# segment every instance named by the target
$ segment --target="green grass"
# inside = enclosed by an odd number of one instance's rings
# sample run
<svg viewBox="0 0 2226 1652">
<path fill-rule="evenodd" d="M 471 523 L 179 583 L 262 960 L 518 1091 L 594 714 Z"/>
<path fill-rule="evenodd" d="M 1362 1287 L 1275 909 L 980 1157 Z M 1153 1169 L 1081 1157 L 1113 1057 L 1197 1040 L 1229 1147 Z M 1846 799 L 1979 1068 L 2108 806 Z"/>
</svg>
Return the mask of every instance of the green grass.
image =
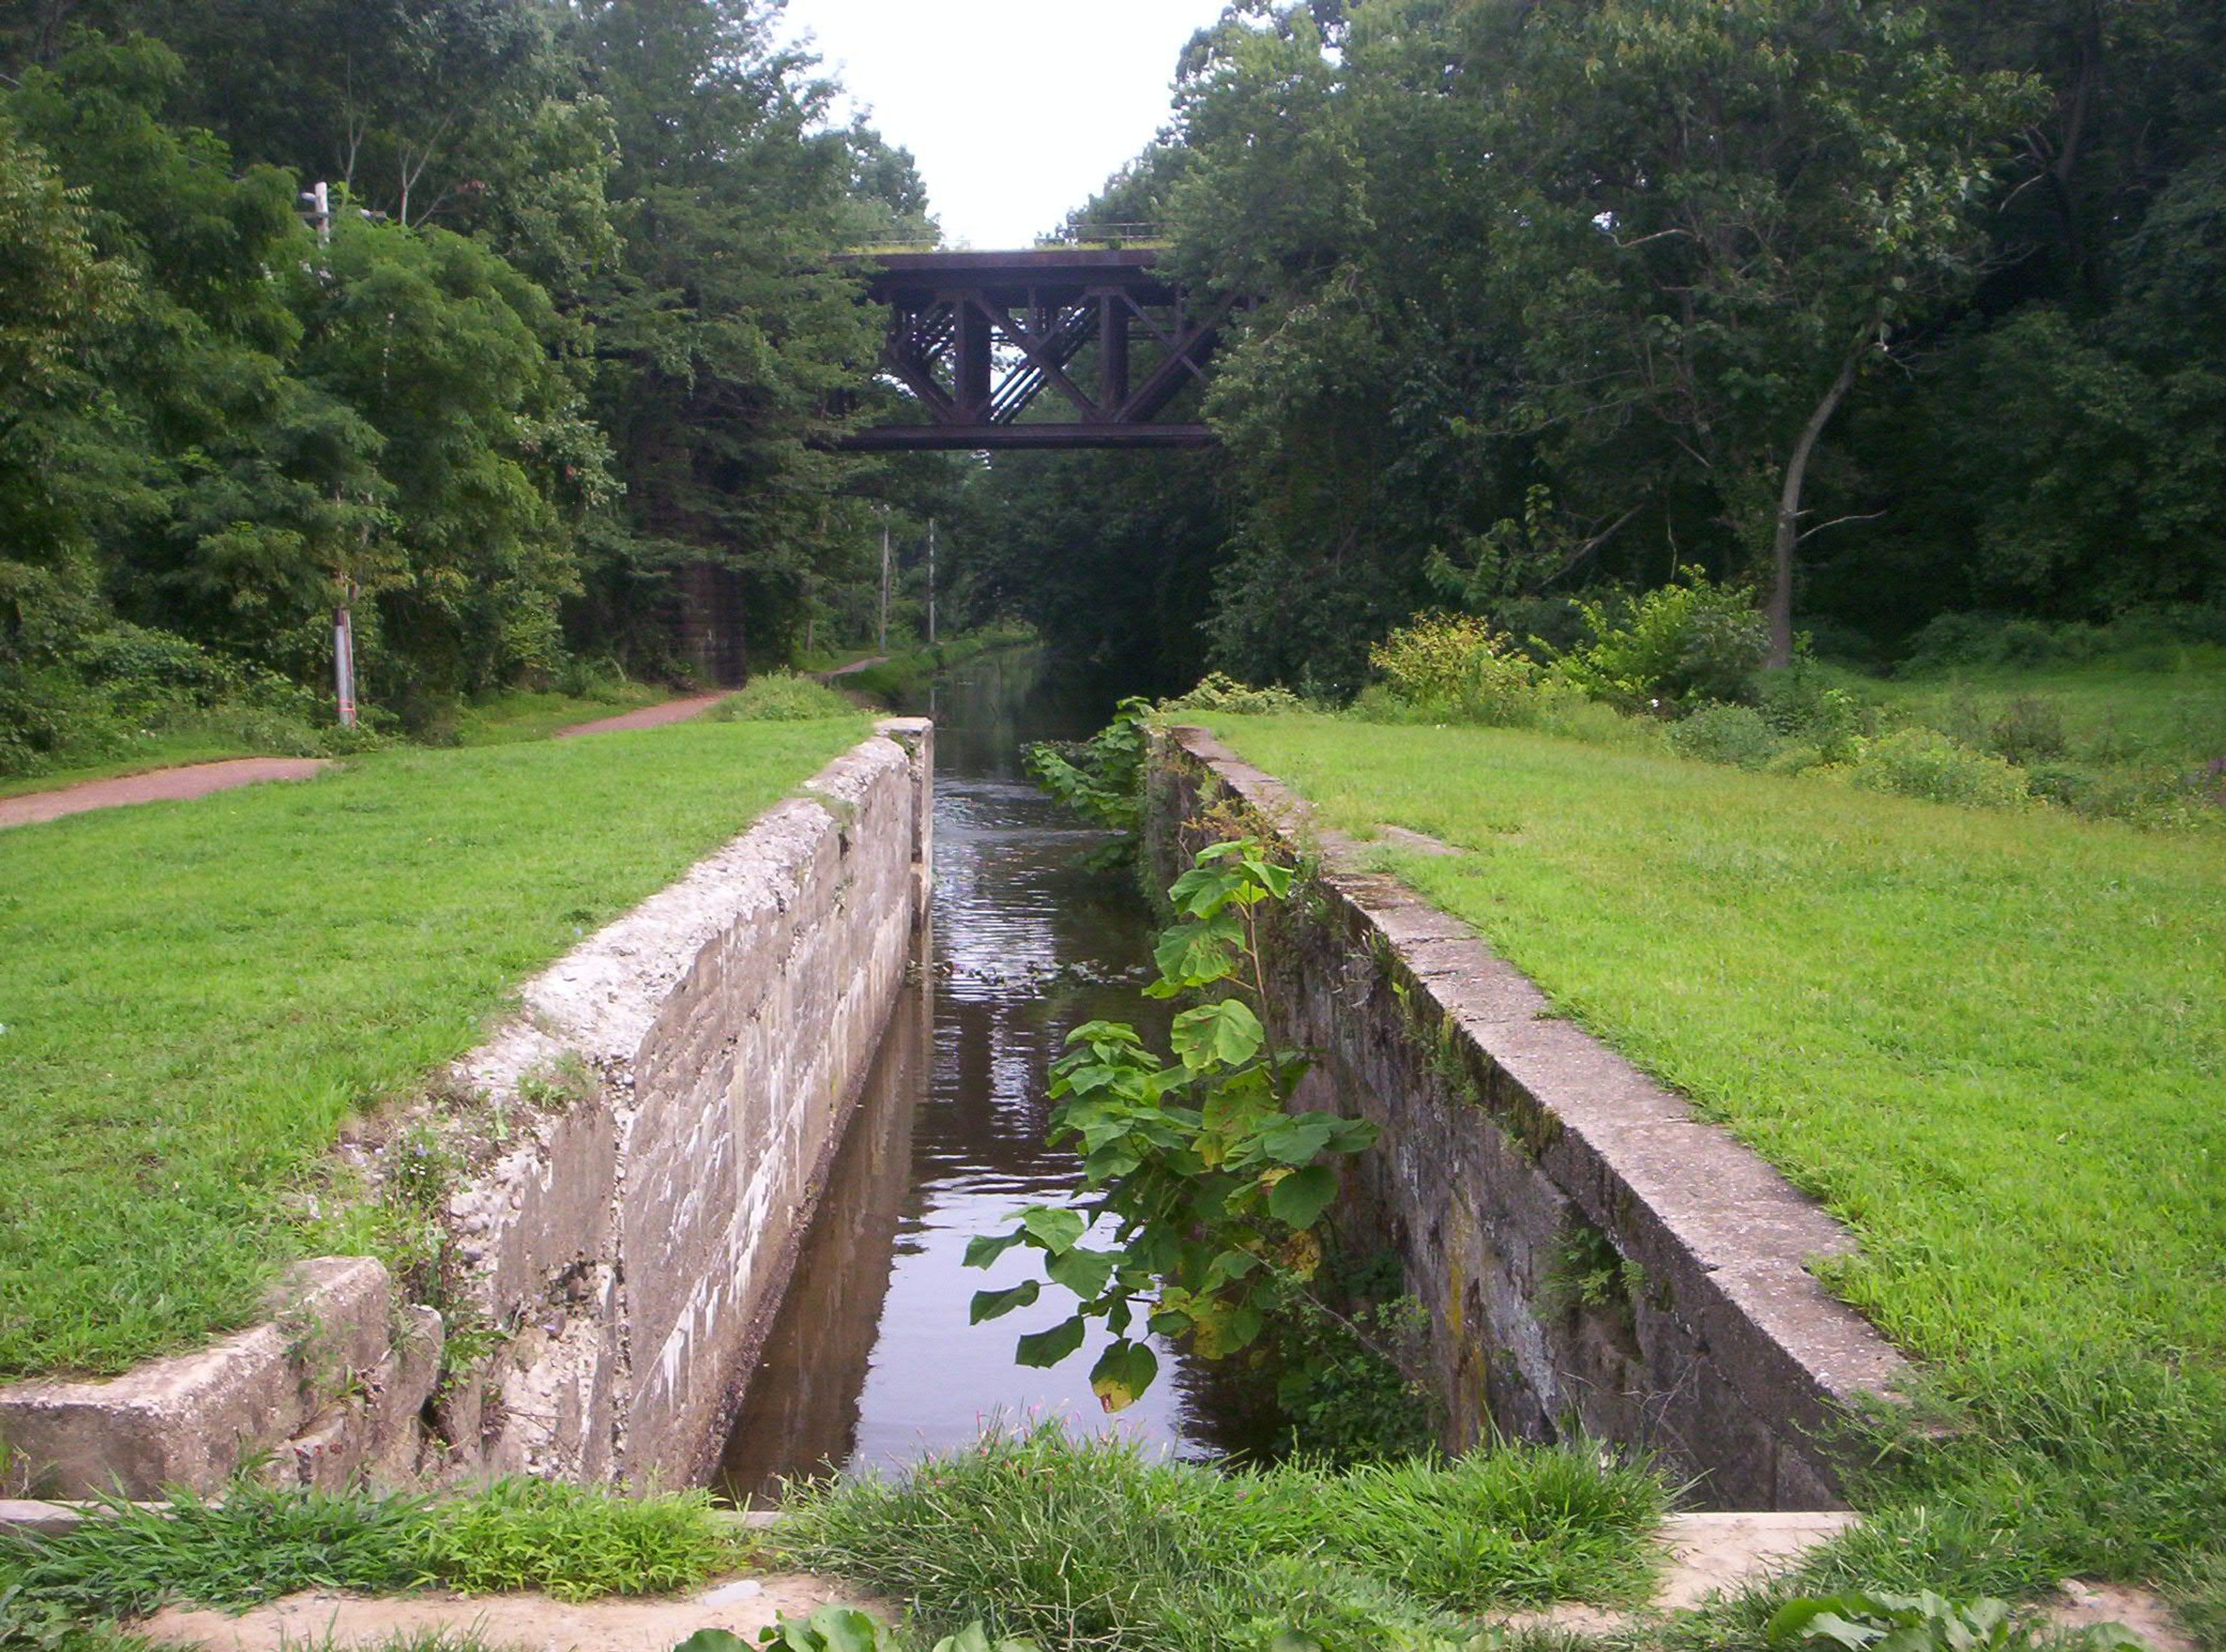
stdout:
<svg viewBox="0 0 2226 1652">
<path fill-rule="evenodd" d="M 42 1622 L 80 1623 L 141 1617 L 169 1603 L 240 1609 L 310 1588 L 391 1594 L 434 1586 L 470 1595 L 538 1591 L 566 1602 L 692 1591 L 739 1562 L 741 1541 L 716 1518 L 708 1492 L 636 1499 L 621 1492 L 513 1479 L 448 1501 L 278 1490 L 241 1479 L 217 1503 L 185 1496 L 156 1509 L 121 1504 L 66 1533 L 40 1538 L 0 1533 L 0 1646 Z"/>
<path fill-rule="evenodd" d="M 2168 1570 L 2211 1549 L 2226 1520 L 2226 845 L 2210 835 L 2171 838 L 2048 812 L 1986 813 L 1494 729 L 1394 727 L 1295 716 L 1212 720 L 1247 758 L 1296 785 L 1334 825 L 1366 835 L 1384 822 L 1432 833 L 1470 852 L 1456 857 L 1383 856 L 1418 891 L 1468 921 L 1576 1017 L 1752 1143 L 1860 1235 L 1861 1255 L 1827 1269 L 1829 1283 L 1930 1367 L 1929 1399 L 1964 1430 L 1945 1443 L 1901 1442 L 1873 1496 L 1924 1499 L 1971 1522 L 1961 1543 L 2026 1586 L 2060 1567 L 2125 1576 Z"/>
<path fill-rule="evenodd" d="M 2226 645 L 2189 643 L 2150 646 L 2090 660 L 2025 666 L 1996 665 L 1950 668 L 1887 680 L 1842 676 L 1857 691 L 1910 718 L 1964 738 L 1985 733 L 2013 699 L 2031 696 L 2049 702 L 2061 713 L 2074 759 L 2121 762 L 2146 759 L 2171 764 L 2202 764 L 2226 755 Z"/>
<path fill-rule="evenodd" d="M 514 690 L 469 702 L 459 708 L 454 728 L 455 745 L 476 747 L 546 739 L 562 729 L 661 702 L 674 696 L 670 689 L 646 684 L 617 683 L 589 697 L 548 691 Z"/>
<path fill-rule="evenodd" d="M 1072 1436 L 1053 1426 L 1018 1435 L 992 1432 L 977 1446 L 924 1462 L 899 1482 L 857 1481 L 792 1490 L 773 1541 L 783 1560 L 837 1574 L 910 1604 L 927 1640 L 983 1619 L 995 1634 L 1032 1636 L 1048 1652 L 1086 1647 L 1110 1652 L 1194 1652 L 1261 1645 L 1288 1623 L 1336 1651 L 1459 1644 L 1471 1614 L 1570 1598 L 1629 1605 L 1648 1598 L 1655 1556 L 1648 1542 L 1667 1501 L 1661 1481 L 1640 1468 L 1603 1468 L 1587 1451 L 1507 1449 L 1442 1465 L 1406 1465 L 1332 1473 L 1297 1465 L 1237 1474 L 1148 1458 L 1135 1443 Z"/>
<path fill-rule="evenodd" d="M 697 724 L 606 738 L 462 752 L 388 751 L 308 783 L 76 816 L 0 834 L 0 1134 L 8 1143 L 0 1191 L 0 1374 L 108 1373 L 252 1321 L 275 1270 L 308 1242 L 287 1197 L 317 1165 L 342 1120 L 372 1099 L 410 1092 L 430 1069 L 470 1048 L 519 982 L 587 933 L 665 884 L 864 734 L 866 720 L 853 716 L 812 723 Z"/>
<path fill-rule="evenodd" d="M 813 677 L 776 671 L 755 677 L 745 687 L 721 701 L 709 714 L 716 721 L 793 721 L 850 715 L 857 708 L 855 702 Z"/>
</svg>

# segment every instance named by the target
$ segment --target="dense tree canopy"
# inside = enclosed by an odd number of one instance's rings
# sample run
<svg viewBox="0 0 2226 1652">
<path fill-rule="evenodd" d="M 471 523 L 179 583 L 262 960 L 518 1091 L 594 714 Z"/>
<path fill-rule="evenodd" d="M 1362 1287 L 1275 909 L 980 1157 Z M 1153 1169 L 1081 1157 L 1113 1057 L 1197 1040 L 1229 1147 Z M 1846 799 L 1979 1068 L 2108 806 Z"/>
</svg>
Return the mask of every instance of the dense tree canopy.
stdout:
<svg viewBox="0 0 2226 1652">
<path fill-rule="evenodd" d="M 1786 659 L 1797 625 L 1888 648 L 1942 610 L 1990 608 L 2098 620 L 2137 604 L 2226 601 L 2226 527 L 2219 515 L 2222 167 L 2226 167 L 2226 14 L 2189 0 L 2044 0 L 1904 10 L 1844 0 L 1357 0 L 1336 6 L 1247 0 L 1183 53 L 1173 126 L 1083 215 L 1165 220 L 1191 279 L 1252 302 L 1208 396 L 1231 505 L 1196 566 L 1216 569 L 1200 607 L 1169 623 L 1211 632 L 1218 661 L 1241 674 L 1347 691 L 1364 676 L 1368 642 L 1419 608 L 1451 604 L 1555 639 L 1576 622 L 1568 599 L 1590 586 L 1657 587 L 1690 569 L 1749 584 Z M 1027 462 L 989 472 L 1011 532 L 1068 531 L 1084 513 Z M 1149 459 L 1133 461 L 1140 497 L 1163 487 Z M 1070 581 L 1074 551 L 1040 580 Z"/>
<path fill-rule="evenodd" d="M 763 0 L 30 0 L 0 10 L 0 193 L 13 248 L 0 297 L 0 742 L 16 766 L 34 757 L 115 637 L 156 637 L 161 656 L 321 683 L 329 671 L 329 611 L 353 600 L 367 701 L 417 720 L 456 695 L 556 677 L 581 658 L 675 671 L 678 585 L 709 572 L 738 592 L 754 654 L 774 661 L 865 572 L 878 502 L 949 493 L 949 467 L 867 464 L 820 448 L 874 349 L 874 321 L 831 255 L 861 240 L 936 235 L 912 160 L 868 128 L 829 121 L 830 91 L 807 59 L 778 47 Z M 311 183 L 327 184 L 336 211 L 320 237 L 299 206 Z"/>
</svg>

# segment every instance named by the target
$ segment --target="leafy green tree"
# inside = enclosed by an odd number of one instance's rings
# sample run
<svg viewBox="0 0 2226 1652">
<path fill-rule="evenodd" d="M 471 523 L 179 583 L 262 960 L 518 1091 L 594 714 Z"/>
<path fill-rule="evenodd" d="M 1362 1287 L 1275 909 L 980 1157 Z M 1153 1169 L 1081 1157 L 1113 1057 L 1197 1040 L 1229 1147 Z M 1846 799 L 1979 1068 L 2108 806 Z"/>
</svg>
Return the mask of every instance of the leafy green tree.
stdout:
<svg viewBox="0 0 2226 1652">
<path fill-rule="evenodd" d="M 828 410 L 863 379 L 878 348 L 877 321 L 857 302 L 855 280 L 830 264 L 855 221 L 846 210 L 856 144 L 853 133 L 817 130 L 830 92 L 801 58 L 776 46 L 764 10 L 736 0 L 607 0 L 580 8 L 578 48 L 617 125 L 626 257 L 601 319 L 600 346 L 607 364 L 598 400 L 627 492 L 624 531 L 607 533 L 600 553 L 599 597 L 617 626 L 668 600 L 675 569 L 707 565 L 734 582 L 747 603 L 755 645 L 778 660 L 805 627 L 818 568 L 862 554 L 866 535 L 830 505 L 862 467 L 816 445 L 841 428 Z"/>
<path fill-rule="evenodd" d="M 308 676 L 322 656 L 320 615 L 334 600 L 325 569 L 366 530 L 364 497 L 376 492 L 376 434 L 352 412 L 292 375 L 302 330 L 296 313 L 311 240 L 294 214 L 291 176 L 265 167 L 235 176 L 225 146 L 208 133 L 167 125 L 158 113 L 182 77 L 181 62 L 161 44 L 139 35 L 113 45 L 87 40 L 47 69 L 31 71 L 10 101 L 13 113 L 84 186 L 89 226 L 103 251 L 135 272 L 134 300 L 109 340 L 88 357 L 107 413 L 100 438 L 49 467 L 55 480 L 100 502 L 86 513 L 88 540 L 117 607 L 133 620 L 179 630 Z"/>
<path fill-rule="evenodd" d="M 130 270 L 98 248 L 87 208 L 5 116 L 0 113 L 0 234 L 10 253 L 0 264 L 0 772 L 19 770 L 59 743 L 73 685 L 64 666 L 85 635 L 107 621 L 99 596 L 84 483 L 102 480 L 113 416 L 84 362 L 112 337 L 135 297 Z"/>
<path fill-rule="evenodd" d="M 115 336 L 137 294 L 130 266 L 100 250 L 83 193 L 69 189 L 40 149 L 22 137 L 11 120 L 0 116 L 0 225 L 11 254 L 0 266 L 0 539 L 11 562 L 52 567 L 89 549 L 82 501 L 70 486 L 71 457 L 110 416 L 87 360 Z"/>
<path fill-rule="evenodd" d="M 379 435 L 385 526 L 332 573 L 336 580 L 378 596 L 384 650 L 410 689 L 439 693 L 476 690 L 554 668 L 563 653 L 558 602 L 578 585 L 575 534 L 582 520 L 611 497 L 607 447 L 586 410 L 587 364 L 562 352 L 573 334 L 539 288 L 481 245 L 445 231 L 357 222 L 338 226 L 308 308 L 300 369 L 309 383 L 359 413 Z"/>
<path fill-rule="evenodd" d="M 1986 246 L 1975 215 L 2010 137 L 2036 106 L 2035 88 L 2012 74 L 1966 75 L 1926 36 L 1924 18 L 1839 0 L 1593 0 L 1529 12 L 1514 33 L 1500 152 L 1515 182 L 1506 208 L 1521 230 L 1501 238 L 1525 304 L 1526 409 L 1575 444 L 1637 422 L 1652 423 L 1703 475 L 1725 524 L 1765 579 L 1773 665 L 1790 662 L 1797 550 L 1809 532 L 1804 492 L 1819 442 L 1860 375 L 1905 347 L 1912 324 L 1970 290 Z"/>
</svg>

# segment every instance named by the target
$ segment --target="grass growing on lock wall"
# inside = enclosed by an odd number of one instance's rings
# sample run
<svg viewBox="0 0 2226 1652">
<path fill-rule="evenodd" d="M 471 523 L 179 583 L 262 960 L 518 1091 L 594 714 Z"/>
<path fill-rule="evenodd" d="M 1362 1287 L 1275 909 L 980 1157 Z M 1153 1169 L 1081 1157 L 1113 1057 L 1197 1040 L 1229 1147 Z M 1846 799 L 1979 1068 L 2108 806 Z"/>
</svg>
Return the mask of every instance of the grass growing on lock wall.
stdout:
<svg viewBox="0 0 2226 1652">
<path fill-rule="evenodd" d="M 1409 1464 L 1333 1472 L 1292 1465 L 1253 1473 L 1226 1472 L 1150 1458 L 1135 1442 L 1073 1435 L 1053 1424 L 1022 1433 L 990 1433 L 978 1446 L 924 1461 L 899 1482 L 850 1481 L 790 1490 L 771 1543 L 782 1560 L 840 1575 L 910 1605 L 926 1639 L 983 1619 L 994 1634 L 1033 1637 L 1048 1652 L 1084 1646 L 1111 1652 L 1199 1652 L 1266 1644 L 1287 1624 L 1333 1649 L 1460 1646 L 1474 1613 L 1568 1599 L 1635 1605 L 1649 1596 L 1655 1558 L 1648 1543 L 1667 1503 L 1663 1484 L 1643 1468 L 1605 1468 L 1584 1449 L 1506 1449 L 1445 1465 Z"/>
<path fill-rule="evenodd" d="M 429 1070 L 468 1049 L 519 981 L 734 835 L 867 730 L 862 716 L 815 722 L 709 724 L 479 751 L 378 753 L 318 780 L 84 815 L 0 834 L 0 1377 L 37 1372 L 108 1373 L 252 1321 L 274 1271 L 305 1242 L 285 1213 L 286 1195 L 329 1146 L 342 1119 L 367 1100 L 406 1091 Z"/>
<path fill-rule="evenodd" d="M 1937 1515 L 1918 1536 L 1999 1590 L 2077 1569 L 2128 1576 L 2207 1564 L 2226 1521 L 2226 846 L 2210 836 L 2168 838 L 2057 815 L 1969 810 L 1499 730 L 1390 727 L 1299 716 L 1212 720 L 1247 759 L 1293 783 L 1336 826 L 1365 835 L 1383 822 L 1432 833 L 1469 852 L 1451 858 L 1385 853 L 1412 886 L 1474 925 L 1575 1016 L 1749 1141 L 1860 1235 L 1863 1254 L 1826 1270 L 1831 1286 L 1931 1366 L 1933 1395 L 1966 1425 L 1961 1437 L 1888 1460 L 1878 1496 L 1925 1498 Z"/>
</svg>

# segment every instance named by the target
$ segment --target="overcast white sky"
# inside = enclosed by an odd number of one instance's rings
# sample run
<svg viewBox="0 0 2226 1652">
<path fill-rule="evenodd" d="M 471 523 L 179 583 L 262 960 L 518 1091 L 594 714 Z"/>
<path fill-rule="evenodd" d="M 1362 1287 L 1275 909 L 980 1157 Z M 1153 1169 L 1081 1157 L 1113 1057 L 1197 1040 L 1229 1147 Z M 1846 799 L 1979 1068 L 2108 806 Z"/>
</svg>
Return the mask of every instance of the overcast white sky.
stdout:
<svg viewBox="0 0 2226 1652">
<path fill-rule="evenodd" d="M 1167 118 L 1175 58 L 1193 31 L 1219 16 L 1223 0 L 790 0 L 786 25 L 792 35 L 811 34 L 822 56 L 887 139 L 913 152 L 948 241 L 987 249 L 1025 246 L 1089 197 L 1108 175 L 1142 149 Z"/>
</svg>

